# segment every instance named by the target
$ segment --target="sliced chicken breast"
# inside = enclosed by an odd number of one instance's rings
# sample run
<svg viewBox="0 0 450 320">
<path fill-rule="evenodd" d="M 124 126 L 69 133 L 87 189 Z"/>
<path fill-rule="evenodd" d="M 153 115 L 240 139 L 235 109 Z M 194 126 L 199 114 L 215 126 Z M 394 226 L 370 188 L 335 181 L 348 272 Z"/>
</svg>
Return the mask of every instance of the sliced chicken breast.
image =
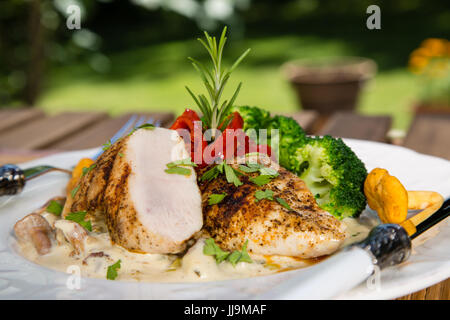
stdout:
<svg viewBox="0 0 450 320">
<path fill-rule="evenodd" d="M 258 186 L 250 181 L 250 177 L 258 176 L 258 173 L 244 174 L 240 178 L 244 185 L 237 187 L 229 183 L 223 174 L 210 181 L 198 181 L 202 195 L 202 201 L 204 217 L 204 229 L 223 250 L 232 251 L 241 249 L 246 240 L 248 240 L 248 250 L 252 253 L 264 255 L 277 255 L 294 256 L 304 258 L 311 258 L 330 254 L 338 249 L 346 237 L 345 225 L 330 214 L 320 209 L 317 204 L 314 197 L 300 178 L 283 168 L 279 167 L 266 158 L 262 162 L 278 170 L 279 175 L 269 183 L 262 186 Z M 255 193 L 259 190 L 273 190 L 273 200 L 265 199 L 256 201 Z M 218 204 L 208 205 L 209 195 L 227 193 L 226 197 Z M 276 198 L 284 199 L 292 210 L 286 208 L 278 202 Z M 198 173 L 199 178 L 209 167 Z M 234 163 L 233 168 L 238 169 L 238 165 Z M 237 162 L 245 163 L 242 159 Z"/>
<path fill-rule="evenodd" d="M 165 173 L 168 163 L 189 158 L 184 142 L 176 131 L 160 128 L 141 129 L 113 145 L 96 161 L 96 166 L 82 178 L 79 189 L 70 205 L 70 209 L 64 210 L 73 212 L 85 210 L 89 212 L 89 217 L 93 219 L 105 219 L 111 237 L 114 242 L 132 251 L 148 253 L 178 253 L 185 249 L 186 241 L 202 228 L 202 218 L 201 197 L 196 181 L 196 174 L 193 168 L 189 176 Z"/>
</svg>

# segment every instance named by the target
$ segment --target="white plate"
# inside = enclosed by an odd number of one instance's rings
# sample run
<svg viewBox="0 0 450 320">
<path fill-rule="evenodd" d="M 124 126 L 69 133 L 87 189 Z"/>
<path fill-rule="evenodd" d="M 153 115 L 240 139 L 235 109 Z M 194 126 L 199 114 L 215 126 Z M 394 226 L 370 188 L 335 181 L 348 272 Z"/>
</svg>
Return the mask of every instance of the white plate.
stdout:
<svg viewBox="0 0 450 320">
<path fill-rule="evenodd" d="M 261 293 L 268 293 L 269 297 L 276 299 L 275 295 L 270 296 L 270 288 L 277 284 L 303 271 L 296 270 L 268 276 L 236 280 L 202 283 L 139 283 L 112 281 L 97 279 L 82 279 L 80 290 L 71 290 L 67 288 L 68 274 L 47 269 L 26 260 L 16 252 L 15 241 L 12 231 L 14 223 L 19 219 L 47 201 L 51 197 L 62 194 L 68 177 L 60 173 L 51 173 L 30 182 L 20 196 L 0 198 L 0 299 L 229 299 L 250 299 Z M 340 299 L 389 299 L 399 297 L 424 288 L 444 280 L 450 276 L 450 221 L 448 219 L 413 241 L 413 253 L 409 260 L 399 266 L 381 271 L 380 286 L 369 286 L 365 283 L 336 297 Z M 368 170 L 378 167 L 386 168 L 403 182 L 408 190 L 431 190 L 439 192 L 447 199 L 450 195 L 450 161 L 417 153 L 409 149 L 385 144 L 349 139 L 345 141 L 365 163 Z M 66 168 L 73 166 L 80 158 L 95 154 L 95 149 L 57 154 L 23 164 L 24 168 L 40 164 L 46 164 Z"/>
</svg>

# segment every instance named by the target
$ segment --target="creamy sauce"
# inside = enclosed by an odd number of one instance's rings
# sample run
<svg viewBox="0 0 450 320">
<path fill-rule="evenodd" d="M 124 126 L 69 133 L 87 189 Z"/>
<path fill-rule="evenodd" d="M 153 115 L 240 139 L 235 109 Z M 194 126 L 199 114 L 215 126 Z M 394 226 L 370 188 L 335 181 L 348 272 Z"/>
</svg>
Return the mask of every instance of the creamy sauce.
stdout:
<svg viewBox="0 0 450 320">
<path fill-rule="evenodd" d="M 79 266 L 82 276 L 94 278 L 106 278 L 107 268 L 121 259 L 121 265 L 116 280 L 155 282 L 188 282 L 211 281 L 251 277 L 270 274 L 309 266 L 322 260 L 322 258 L 310 259 L 301 259 L 293 257 L 277 256 L 259 256 L 250 254 L 253 263 L 240 262 L 235 266 L 227 262 L 217 263 L 213 257 L 203 254 L 204 239 L 199 239 L 182 257 L 175 255 L 151 254 L 134 253 L 112 243 L 108 233 L 103 226 L 93 225 L 94 232 L 90 232 L 83 240 L 83 250 L 78 255 L 67 235 L 74 230 L 70 230 L 73 223 L 44 211 L 42 215 L 56 231 L 56 238 L 50 252 L 44 255 L 39 255 L 31 243 L 20 243 L 21 253 L 28 259 L 40 265 L 59 271 L 66 272 L 71 265 Z M 362 219 L 345 218 L 343 221 L 347 227 L 348 236 L 343 245 L 344 246 L 360 241 L 365 238 L 376 222 Z"/>
</svg>

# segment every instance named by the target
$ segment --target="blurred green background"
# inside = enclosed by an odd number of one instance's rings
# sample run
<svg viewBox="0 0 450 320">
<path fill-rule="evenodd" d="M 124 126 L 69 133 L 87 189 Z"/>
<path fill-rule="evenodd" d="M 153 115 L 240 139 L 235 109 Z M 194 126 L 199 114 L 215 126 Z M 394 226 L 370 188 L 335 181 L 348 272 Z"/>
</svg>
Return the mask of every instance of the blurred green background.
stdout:
<svg viewBox="0 0 450 320">
<path fill-rule="evenodd" d="M 173 111 L 179 113 L 186 107 L 196 107 L 183 86 L 188 85 L 195 91 L 202 91 L 200 78 L 187 59 L 188 55 L 207 62 L 206 52 L 195 39 L 205 30 L 218 35 L 225 24 L 229 27 L 229 41 L 225 50 L 225 61 L 230 63 L 247 48 L 253 49 L 250 54 L 233 74 L 228 88 L 231 92 L 241 80 L 243 85 L 236 104 L 255 105 L 278 112 L 297 111 L 300 107 L 294 92 L 280 68 L 286 61 L 302 58 L 340 56 L 360 56 L 374 59 L 378 65 L 378 73 L 363 92 L 358 107 L 359 112 L 369 114 L 392 114 L 394 128 L 406 129 L 412 117 L 412 108 L 421 98 L 421 84 L 408 69 L 409 54 L 426 38 L 450 38 L 450 11 L 445 1 L 415 0 L 380 1 L 350 0 L 340 1 L 324 0 L 260 1 L 252 0 L 96 0 L 11 0 L 0 2 L 0 107 L 32 105 L 50 112 L 92 110 L 109 112 L 113 114 L 143 110 Z M 367 30 L 366 25 L 366 8 L 373 3 L 381 7 L 381 30 Z M 66 27 L 67 7 L 74 3 L 82 9 L 81 30 L 70 30 Z"/>
</svg>

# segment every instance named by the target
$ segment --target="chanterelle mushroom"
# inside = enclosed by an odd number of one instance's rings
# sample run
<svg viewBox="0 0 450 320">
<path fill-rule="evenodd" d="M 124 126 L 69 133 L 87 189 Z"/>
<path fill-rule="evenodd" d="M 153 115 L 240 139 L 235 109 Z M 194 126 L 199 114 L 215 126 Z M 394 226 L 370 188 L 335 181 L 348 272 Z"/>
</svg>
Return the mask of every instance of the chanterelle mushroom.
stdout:
<svg viewBox="0 0 450 320">
<path fill-rule="evenodd" d="M 46 219 L 40 215 L 35 213 L 33 213 L 26 216 L 15 224 L 14 229 L 17 238 L 22 242 L 32 242 L 37 252 L 41 255 L 47 254 L 50 250 L 52 245 L 52 240 L 54 237 L 53 231 Z"/>
</svg>

